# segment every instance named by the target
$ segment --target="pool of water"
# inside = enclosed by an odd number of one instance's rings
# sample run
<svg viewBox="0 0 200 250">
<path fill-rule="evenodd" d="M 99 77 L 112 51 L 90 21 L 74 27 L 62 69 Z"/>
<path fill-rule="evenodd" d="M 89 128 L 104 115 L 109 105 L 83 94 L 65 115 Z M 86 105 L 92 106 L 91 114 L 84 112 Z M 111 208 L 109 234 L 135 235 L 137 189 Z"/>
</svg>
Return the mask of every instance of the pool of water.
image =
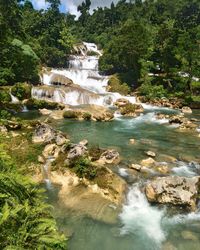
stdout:
<svg viewBox="0 0 200 250">
<path fill-rule="evenodd" d="M 67 209 L 60 204 L 57 199 L 58 188 L 53 188 L 48 191 L 49 202 L 54 206 L 54 214 L 57 220 L 60 230 L 71 236 L 68 245 L 68 250 L 176 250 L 200 250 L 200 212 L 186 214 L 182 213 L 170 213 L 166 207 L 153 206 L 148 203 L 139 183 L 130 183 L 125 202 L 119 214 L 117 222 L 113 224 L 106 223 L 92 219 L 79 213 Z M 125 178 L 127 178 L 126 168 L 124 169 L 124 163 L 137 163 L 148 156 L 144 153 L 149 150 L 156 152 L 156 160 L 162 160 L 166 155 L 175 157 L 178 161 L 174 167 L 172 174 L 184 176 L 192 176 L 199 175 L 200 150 L 200 139 L 197 132 L 180 132 L 174 126 L 170 126 L 166 120 L 155 120 L 155 110 L 150 110 L 138 118 L 125 118 L 119 117 L 111 122 L 97 122 L 66 120 L 57 121 L 54 125 L 59 129 L 70 135 L 72 141 L 77 142 L 83 139 L 87 139 L 90 146 L 99 146 L 105 148 L 112 148 L 117 149 L 122 157 L 123 163 L 117 167 L 122 168 L 119 172 Z M 200 119 L 200 114 L 198 110 L 191 116 Z M 135 144 L 131 145 L 129 139 L 135 139 Z M 169 110 L 165 110 L 165 112 L 174 112 Z"/>
</svg>

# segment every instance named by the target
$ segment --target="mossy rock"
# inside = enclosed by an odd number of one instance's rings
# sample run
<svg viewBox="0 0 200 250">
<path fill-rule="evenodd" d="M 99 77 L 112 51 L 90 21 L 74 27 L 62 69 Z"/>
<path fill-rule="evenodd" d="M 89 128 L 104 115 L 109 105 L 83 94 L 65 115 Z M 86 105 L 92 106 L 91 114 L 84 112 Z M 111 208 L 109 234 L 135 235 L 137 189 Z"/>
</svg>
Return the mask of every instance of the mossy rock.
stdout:
<svg viewBox="0 0 200 250">
<path fill-rule="evenodd" d="M 65 118 L 74 119 L 78 118 L 78 113 L 74 110 L 67 110 L 63 113 L 63 117 Z"/>
<path fill-rule="evenodd" d="M 25 104 L 28 109 L 31 110 L 45 109 L 52 109 L 50 110 L 60 109 L 60 105 L 58 103 L 52 102 L 48 102 L 44 100 L 39 100 L 31 98 L 32 99 L 27 100 Z"/>
<path fill-rule="evenodd" d="M 31 98 L 31 88 L 32 88 L 30 84 L 26 83 L 18 83 L 14 85 L 11 89 L 11 93 L 20 100 L 28 99 Z"/>
<path fill-rule="evenodd" d="M 120 110 L 121 114 L 124 115 L 131 115 L 135 114 L 136 110 L 136 105 L 131 103 L 126 104 L 124 107 L 123 106 Z"/>
<path fill-rule="evenodd" d="M 123 95 L 128 95 L 131 91 L 130 87 L 125 83 L 121 82 L 121 81 L 118 75 L 116 74 L 112 76 L 111 77 L 108 82 L 108 85 L 107 90 L 111 92 L 117 92 Z"/>
</svg>

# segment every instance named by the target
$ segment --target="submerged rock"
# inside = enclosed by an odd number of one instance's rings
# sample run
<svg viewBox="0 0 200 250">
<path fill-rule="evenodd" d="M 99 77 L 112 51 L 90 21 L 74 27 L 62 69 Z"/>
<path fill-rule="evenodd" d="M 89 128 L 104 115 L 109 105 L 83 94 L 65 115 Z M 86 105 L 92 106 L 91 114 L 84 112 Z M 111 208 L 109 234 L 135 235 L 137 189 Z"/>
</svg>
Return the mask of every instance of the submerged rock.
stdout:
<svg viewBox="0 0 200 250">
<path fill-rule="evenodd" d="M 196 205 L 197 198 L 199 185 L 200 183 L 200 177 L 196 177 L 190 178 L 174 176 L 170 176 L 166 177 L 159 177 L 152 181 L 147 184 L 145 188 L 146 195 L 149 201 L 158 203 L 167 204 L 178 205 L 183 206 L 189 209 L 194 211 L 197 208 Z"/>
<path fill-rule="evenodd" d="M 135 144 L 135 139 L 131 139 L 129 140 L 130 144 Z"/>
<path fill-rule="evenodd" d="M 186 240 L 197 241 L 198 241 L 198 236 L 194 233 L 190 231 L 182 231 L 181 234 L 182 238 Z"/>
<path fill-rule="evenodd" d="M 148 151 L 147 150 L 146 155 L 150 157 L 155 157 L 156 155 L 156 153 L 152 151 Z"/>
</svg>

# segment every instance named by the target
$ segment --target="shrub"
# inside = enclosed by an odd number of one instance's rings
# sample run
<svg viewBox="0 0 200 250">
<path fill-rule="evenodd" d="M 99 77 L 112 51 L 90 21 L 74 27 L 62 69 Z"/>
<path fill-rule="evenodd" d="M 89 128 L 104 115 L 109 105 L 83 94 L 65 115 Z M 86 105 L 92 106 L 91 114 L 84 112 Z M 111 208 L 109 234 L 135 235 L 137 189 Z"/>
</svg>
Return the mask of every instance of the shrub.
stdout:
<svg viewBox="0 0 200 250">
<path fill-rule="evenodd" d="M 87 56 L 99 56 L 99 54 L 97 52 L 93 51 L 88 51 L 87 54 Z"/>
<path fill-rule="evenodd" d="M 3 102 L 1 103 L 6 103 L 11 102 L 11 98 L 8 88 L 7 90 L 5 89 L 0 89 L 0 103 Z"/>
<path fill-rule="evenodd" d="M 115 75 L 114 75 L 109 79 L 108 86 L 109 86 L 108 89 L 110 92 L 117 92 L 123 95 L 128 95 L 130 92 L 131 91 L 129 86 L 125 83 L 122 83 L 117 74 Z"/>
<path fill-rule="evenodd" d="M 93 116 L 91 114 L 86 112 L 86 113 L 83 114 L 83 119 L 86 120 L 91 120 L 91 116 Z"/>
<path fill-rule="evenodd" d="M 12 116 L 11 113 L 6 110 L 0 110 L 0 119 L 4 119 L 7 120 L 11 119 Z"/>
<path fill-rule="evenodd" d="M 89 179 L 94 179 L 96 177 L 97 171 L 95 167 L 94 167 L 89 159 L 85 157 L 83 157 L 79 158 L 79 159 L 75 161 L 74 166 L 73 166 L 75 171 L 78 176 L 82 178 L 83 177 L 85 177 Z"/>
<path fill-rule="evenodd" d="M 147 98 L 147 99 L 151 100 L 157 98 L 167 97 L 168 96 L 167 92 L 162 85 L 154 85 L 148 84 L 145 84 L 141 85 L 139 89 L 138 89 L 140 94 L 146 96 Z"/>
<path fill-rule="evenodd" d="M 14 85 L 11 89 L 11 93 L 15 96 L 20 100 L 28 99 L 31 98 L 31 85 L 30 85 L 26 83 L 18 83 Z"/>
<path fill-rule="evenodd" d="M 127 114 L 131 114 L 135 113 L 136 107 L 137 106 L 131 103 L 129 103 L 127 104 L 123 107 L 120 109 L 121 114 L 123 115 Z"/>
<path fill-rule="evenodd" d="M 63 117 L 65 118 L 69 118 L 73 119 L 74 117 L 74 119 L 78 117 L 78 114 L 73 110 L 67 110 L 63 113 Z"/>
<path fill-rule="evenodd" d="M 54 102 L 48 102 L 44 100 L 39 100 L 32 98 L 30 99 L 26 102 L 27 109 L 28 108 L 30 110 L 34 110 L 46 108 L 46 109 L 50 109 L 54 110 L 55 109 L 59 109 L 59 104 Z"/>
</svg>

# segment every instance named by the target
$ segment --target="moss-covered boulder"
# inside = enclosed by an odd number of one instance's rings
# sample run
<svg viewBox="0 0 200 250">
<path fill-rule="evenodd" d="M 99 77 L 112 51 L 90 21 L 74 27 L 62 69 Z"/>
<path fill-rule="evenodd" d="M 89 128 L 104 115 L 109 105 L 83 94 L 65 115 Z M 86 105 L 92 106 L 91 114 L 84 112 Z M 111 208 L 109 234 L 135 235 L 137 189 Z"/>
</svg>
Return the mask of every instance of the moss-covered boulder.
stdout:
<svg viewBox="0 0 200 250">
<path fill-rule="evenodd" d="M 31 98 L 31 88 L 32 88 L 30 84 L 26 83 L 18 83 L 14 85 L 11 89 L 11 93 L 20 100 L 28 99 Z"/>
<path fill-rule="evenodd" d="M 125 83 L 122 82 L 117 74 L 116 74 L 112 76 L 111 76 L 108 82 L 107 91 L 112 92 L 117 92 L 123 95 L 128 95 L 131 91 L 130 87 Z"/>
<path fill-rule="evenodd" d="M 59 103 L 52 102 L 48 102 L 44 100 L 39 100 L 32 98 L 29 99 L 24 102 L 24 105 L 30 110 L 47 109 L 55 110 L 56 109 L 62 109 L 64 108 L 63 105 L 57 104 Z"/>
</svg>

